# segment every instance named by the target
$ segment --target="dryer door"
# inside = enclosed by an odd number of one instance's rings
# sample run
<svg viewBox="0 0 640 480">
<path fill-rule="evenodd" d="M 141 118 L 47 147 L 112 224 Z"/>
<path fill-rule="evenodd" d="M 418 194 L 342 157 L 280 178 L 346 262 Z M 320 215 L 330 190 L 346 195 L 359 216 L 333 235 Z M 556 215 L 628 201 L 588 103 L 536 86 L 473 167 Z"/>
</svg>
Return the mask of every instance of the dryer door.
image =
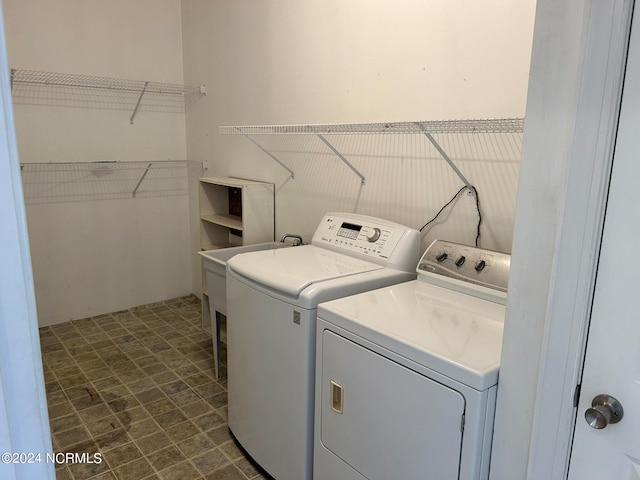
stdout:
<svg viewBox="0 0 640 480">
<path fill-rule="evenodd" d="M 437 479 L 458 479 L 465 399 L 462 394 L 409 369 L 328 330 L 324 330 L 322 341 L 321 428 L 320 437 L 322 445 L 369 480 L 387 480 L 395 478 L 405 480 L 432 478 Z M 315 470 L 316 478 L 323 478 L 322 472 Z M 322 463 L 313 467 L 322 470 Z"/>
</svg>

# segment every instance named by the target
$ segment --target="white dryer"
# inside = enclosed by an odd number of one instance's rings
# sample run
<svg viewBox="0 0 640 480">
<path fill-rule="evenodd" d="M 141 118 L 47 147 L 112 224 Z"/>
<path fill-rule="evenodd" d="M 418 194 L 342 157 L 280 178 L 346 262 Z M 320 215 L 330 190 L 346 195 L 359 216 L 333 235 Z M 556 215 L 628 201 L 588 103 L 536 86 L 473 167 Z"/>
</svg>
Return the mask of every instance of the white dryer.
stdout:
<svg viewBox="0 0 640 480">
<path fill-rule="evenodd" d="M 405 480 L 476 480 L 488 478 L 489 465 L 510 259 L 510 255 L 436 240 L 426 251 L 417 267 L 417 280 L 323 303 L 318 308 L 316 360 L 316 391 L 314 453 L 314 480 L 388 480 L 394 478 Z"/>
<path fill-rule="evenodd" d="M 408 281 L 415 278 L 415 266 L 420 256 L 420 236 L 417 230 L 376 218 L 346 213 L 331 213 L 324 216 L 317 228 L 310 245 L 242 254 L 232 257 L 227 264 L 228 419 L 230 430 L 252 458 L 277 480 L 309 480 L 312 476 L 315 340 L 316 312 L 318 303 L 376 288 Z"/>
</svg>

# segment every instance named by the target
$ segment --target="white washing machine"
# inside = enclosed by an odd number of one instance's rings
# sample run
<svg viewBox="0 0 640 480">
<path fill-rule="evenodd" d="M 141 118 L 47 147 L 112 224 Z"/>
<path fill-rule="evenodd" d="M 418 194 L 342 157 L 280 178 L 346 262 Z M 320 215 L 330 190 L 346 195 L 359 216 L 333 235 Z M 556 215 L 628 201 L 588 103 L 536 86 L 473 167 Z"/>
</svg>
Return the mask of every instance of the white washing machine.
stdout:
<svg viewBox="0 0 640 480">
<path fill-rule="evenodd" d="M 509 255 L 436 240 L 426 251 L 417 267 L 417 280 L 323 303 L 318 308 L 316 360 L 316 394 L 314 448 L 314 480 L 419 480 L 487 479 L 488 475 L 510 259 Z"/>
<path fill-rule="evenodd" d="M 331 213 L 324 216 L 317 228 L 310 245 L 242 254 L 232 257 L 227 264 L 228 412 L 230 430 L 252 458 L 277 480 L 307 480 L 312 477 L 315 339 L 315 331 L 318 303 L 376 288 L 415 279 L 415 265 L 419 258 L 420 236 L 417 230 L 376 218 L 346 213 Z"/>
</svg>

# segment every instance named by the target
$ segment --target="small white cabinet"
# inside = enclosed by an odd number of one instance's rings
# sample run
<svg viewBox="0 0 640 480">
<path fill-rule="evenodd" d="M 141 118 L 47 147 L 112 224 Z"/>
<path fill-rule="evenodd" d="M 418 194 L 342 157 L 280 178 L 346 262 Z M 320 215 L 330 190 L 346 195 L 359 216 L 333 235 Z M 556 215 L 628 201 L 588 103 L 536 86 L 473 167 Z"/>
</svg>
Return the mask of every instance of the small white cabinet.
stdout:
<svg viewBox="0 0 640 480">
<path fill-rule="evenodd" d="M 206 251 L 273 241 L 275 233 L 274 220 L 275 199 L 274 192 L 274 184 L 232 177 L 200 177 L 199 185 L 200 251 Z M 202 308 L 203 326 L 207 328 L 212 325 L 209 297 L 204 267 L 202 270 Z"/>
<path fill-rule="evenodd" d="M 200 244 L 201 250 L 209 250 L 233 246 L 250 245 L 274 240 L 274 184 L 243 179 L 227 177 L 201 177 L 200 182 L 199 204 L 200 212 Z"/>
</svg>

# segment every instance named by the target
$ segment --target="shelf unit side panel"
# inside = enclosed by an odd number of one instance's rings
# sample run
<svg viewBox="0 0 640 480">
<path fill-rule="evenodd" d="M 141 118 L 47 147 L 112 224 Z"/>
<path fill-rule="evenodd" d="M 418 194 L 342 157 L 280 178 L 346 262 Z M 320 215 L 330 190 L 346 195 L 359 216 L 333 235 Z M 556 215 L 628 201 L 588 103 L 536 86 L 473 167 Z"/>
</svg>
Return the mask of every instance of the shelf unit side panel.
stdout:
<svg viewBox="0 0 640 480">
<path fill-rule="evenodd" d="M 228 227 L 224 225 L 230 222 L 222 216 L 228 214 L 228 190 L 227 186 L 212 183 L 205 181 L 200 181 L 199 192 L 200 228 L 200 246 L 201 250 L 208 250 L 218 248 L 223 248 L 229 244 L 229 234 Z M 238 220 L 233 223 L 238 224 L 242 223 Z"/>
<path fill-rule="evenodd" d="M 242 189 L 243 227 L 243 244 L 247 245 L 275 240 L 274 217 L 274 184 L 261 184 L 247 185 Z"/>
</svg>

